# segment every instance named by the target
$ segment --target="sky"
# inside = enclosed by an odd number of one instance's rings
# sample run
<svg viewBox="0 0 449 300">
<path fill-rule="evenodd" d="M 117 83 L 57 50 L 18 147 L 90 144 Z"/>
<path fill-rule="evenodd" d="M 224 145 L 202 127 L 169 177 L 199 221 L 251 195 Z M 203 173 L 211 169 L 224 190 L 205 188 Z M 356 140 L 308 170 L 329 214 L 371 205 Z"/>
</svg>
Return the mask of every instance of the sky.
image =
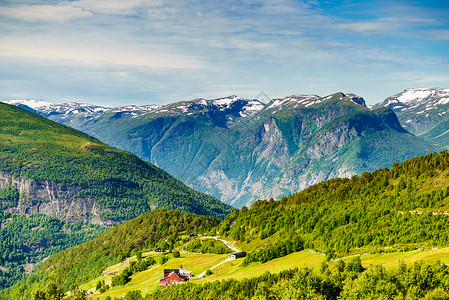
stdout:
<svg viewBox="0 0 449 300">
<path fill-rule="evenodd" d="M 155 0 L 80 0 L 62 1 L 0 0 L 0 100 L 17 99 L 39 99 L 57 103 L 75 101 L 107 106 L 162 104 L 199 98 L 211 99 L 233 95 L 254 99 L 262 94 L 275 98 L 298 94 L 315 94 L 324 96 L 337 92 L 354 93 L 365 98 L 370 105 L 409 88 L 424 87 L 449 88 L 449 1 L 381 1 L 331 1 L 251 0 L 231 1 L 179 0 L 175 1 Z"/>
</svg>

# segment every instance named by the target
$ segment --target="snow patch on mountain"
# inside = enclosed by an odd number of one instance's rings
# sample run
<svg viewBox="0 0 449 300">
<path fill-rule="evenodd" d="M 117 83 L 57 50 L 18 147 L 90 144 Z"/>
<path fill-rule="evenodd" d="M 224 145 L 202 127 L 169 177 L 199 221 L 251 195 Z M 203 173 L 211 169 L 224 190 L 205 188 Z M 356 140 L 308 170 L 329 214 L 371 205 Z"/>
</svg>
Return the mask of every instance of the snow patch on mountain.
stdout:
<svg viewBox="0 0 449 300">
<path fill-rule="evenodd" d="M 428 89 L 410 89 L 412 90 L 407 90 L 398 97 L 397 98 L 398 101 L 403 102 L 408 102 L 412 100 L 422 100 L 432 94 L 432 91 Z"/>
<path fill-rule="evenodd" d="M 54 105 L 55 104 L 46 101 L 40 100 L 4 100 L 6 101 L 2 101 L 2 102 L 13 105 L 25 105 L 33 109 L 37 109 L 42 107 L 46 107 Z"/>
</svg>

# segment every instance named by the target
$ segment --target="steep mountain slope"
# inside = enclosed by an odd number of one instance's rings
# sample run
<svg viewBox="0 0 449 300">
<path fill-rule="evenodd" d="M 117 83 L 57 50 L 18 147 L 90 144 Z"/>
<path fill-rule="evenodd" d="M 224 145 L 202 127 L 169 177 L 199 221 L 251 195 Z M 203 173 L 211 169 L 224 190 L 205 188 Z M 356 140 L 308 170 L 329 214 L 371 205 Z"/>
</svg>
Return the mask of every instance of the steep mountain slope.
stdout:
<svg viewBox="0 0 449 300">
<path fill-rule="evenodd" d="M 125 107 L 111 109 L 98 114 L 82 113 L 60 121 L 93 135 L 114 146 L 132 152 L 162 168 L 191 187 L 219 198 L 224 201 L 238 207 L 259 199 L 278 198 L 301 190 L 312 184 L 334 177 L 347 177 L 367 171 L 372 171 L 436 149 L 428 143 L 410 134 L 401 127 L 392 111 L 387 108 L 370 111 L 361 97 L 351 94 L 338 93 L 325 97 L 314 95 L 297 95 L 273 100 L 266 105 L 258 101 L 242 99 L 235 96 L 212 100 L 199 99 L 171 104 L 165 106 Z"/>
<path fill-rule="evenodd" d="M 112 148 L 85 134 L 71 128 L 46 119 L 17 107 L 0 103 L 0 113 L 2 117 L 0 121 L 0 188 L 10 188 L 18 192 L 18 197 L 5 200 L 9 211 L 22 213 L 39 212 L 67 220 L 86 221 L 99 224 L 115 222 L 132 218 L 143 212 L 156 208 L 173 208 L 206 215 L 225 216 L 232 209 L 218 200 L 190 189 L 163 171 L 129 153 Z"/>
<path fill-rule="evenodd" d="M 205 173 L 192 183 L 193 187 L 210 193 L 237 206 L 241 206 L 258 199 L 278 198 L 301 190 L 312 184 L 335 177 L 347 177 L 367 171 L 372 171 L 432 150 L 432 146 L 420 140 L 402 129 L 393 113 L 387 109 L 371 111 L 364 105 L 363 99 L 354 95 L 338 93 L 327 97 L 309 96 L 302 95 L 273 100 L 262 110 L 248 119 L 235 124 L 234 129 L 239 132 L 239 137 L 217 157 Z"/>
<path fill-rule="evenodd" d="M 434 144 L 441 149 L 445 149 L 449 148 L 449 89 L 435 88 L 416 88 L 414 89 L 409 89 L 388 98 L 381 103 L 376 104 L 373 109 L 381 107 L 389 107 L 395 112 L 398 117 L 399 121 L 404 128 L 410 132 Z"/>
<path fill-rule="evenodd" d="M 19 279 L 36 264 L 49 255 L 93 238 L 105 230 L 98 225 L 107 227 L 135 217 L 144 212 L 159 208 L 174 208 L 183 211 L 224 218 L 233 208 L 212 197 L 193 190 L 160 169 L 140 159 L 134 155 L 108 146 L 82 132 L 39 116 L 16 106 L 0 103 L 0 238 L 0 288 L 10 285 Z"/>
</svg>

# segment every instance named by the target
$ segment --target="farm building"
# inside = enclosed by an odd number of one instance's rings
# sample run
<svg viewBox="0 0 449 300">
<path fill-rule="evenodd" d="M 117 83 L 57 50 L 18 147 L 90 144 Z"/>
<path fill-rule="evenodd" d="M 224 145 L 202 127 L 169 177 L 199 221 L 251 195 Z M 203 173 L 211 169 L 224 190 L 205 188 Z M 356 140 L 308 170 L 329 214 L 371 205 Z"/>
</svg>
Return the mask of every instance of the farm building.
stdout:
<svg viewBox="0 0 449 300">
<path fill-rule="evenodd" d="M 231 254 L 230 254 L 228 258 L 230 259 L 234 259 L 241 258 L 246 256 L 246 252 L 239 252 Z"/>
<path fill-rule="evenodd" d="M 159 286 L 163 287 L 166 286 L 177 283 L 188 282 L 189 278 L 193 276 L 190 271 L 185 270 L 185 269 L 180 268 L 178 269 L 164 269 L 164 275 L 160 280 Z"/>
</svg>

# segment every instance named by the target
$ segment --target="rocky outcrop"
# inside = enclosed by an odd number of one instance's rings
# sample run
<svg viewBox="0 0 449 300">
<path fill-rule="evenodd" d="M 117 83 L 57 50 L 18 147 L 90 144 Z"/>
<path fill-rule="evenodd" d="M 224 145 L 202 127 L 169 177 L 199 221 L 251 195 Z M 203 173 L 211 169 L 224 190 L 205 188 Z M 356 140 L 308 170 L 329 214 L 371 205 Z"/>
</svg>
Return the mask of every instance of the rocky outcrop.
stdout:
<svg viewBox="0 0 449 300">
<path fill-rule="evenodd" d="M 80 197 L 79 192 L 83 189 L 75 186 L 68 187 L 57 183 L 45 180 L 31 180 L 18 177 L 6 172 L 0 171 L 0 189 L 10 187 L 17 189 L 19 193 L 19 198 L 17 206 L 8 208 L 9 212 L 22 214 L 39 213 L 47 215 L 69 222 L 86 222 L 103 226 L 110 226 L 114 224 L 110 221 L 106 220 L 102 220 L 101 215 L 105 210 L 100 207 L 93 198 L 87 197 Z"/>
</svg>

